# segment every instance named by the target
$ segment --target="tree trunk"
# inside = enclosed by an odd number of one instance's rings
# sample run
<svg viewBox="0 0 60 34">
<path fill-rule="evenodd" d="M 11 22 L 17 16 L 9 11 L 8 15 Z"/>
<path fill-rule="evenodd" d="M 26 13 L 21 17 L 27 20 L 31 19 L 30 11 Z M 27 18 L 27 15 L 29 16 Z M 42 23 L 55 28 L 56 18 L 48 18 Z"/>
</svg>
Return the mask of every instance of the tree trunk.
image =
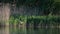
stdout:
<svg viewBox="0 0 60 34">
<path fill-rule="evenodd" d="M 2 24 L 5 24 L 7 27 L 9 25 L 9 21 L 10 11 L 10 4 L 8 3 L 4 4 L 4 2 L 0 8 L 0 11 L 1 15 L 0 13 L 1 19 Z"/>
</svg>

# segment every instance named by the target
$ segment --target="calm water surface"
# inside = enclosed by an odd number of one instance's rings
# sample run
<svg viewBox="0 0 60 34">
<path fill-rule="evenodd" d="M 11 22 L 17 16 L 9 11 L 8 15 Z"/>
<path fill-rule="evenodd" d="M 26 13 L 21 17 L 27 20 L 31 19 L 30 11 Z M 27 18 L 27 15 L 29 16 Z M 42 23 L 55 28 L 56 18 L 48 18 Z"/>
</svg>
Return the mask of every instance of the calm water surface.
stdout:
<svg viewBox="0 0 60 34">
<path fill-rule="evenodd" d="M 60 28 L 35 28 L 37 29 L 31 28 L 19 27 L 0 27 L 0 34 L 60 34 Z"/>
</svg>

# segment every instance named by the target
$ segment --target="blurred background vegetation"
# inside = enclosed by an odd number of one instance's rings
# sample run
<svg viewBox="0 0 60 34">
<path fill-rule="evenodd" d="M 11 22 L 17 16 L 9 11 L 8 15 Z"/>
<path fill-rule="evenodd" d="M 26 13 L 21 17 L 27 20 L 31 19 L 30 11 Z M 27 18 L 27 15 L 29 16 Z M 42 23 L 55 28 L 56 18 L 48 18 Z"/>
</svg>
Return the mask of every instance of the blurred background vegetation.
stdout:
<svg viewBox="0 0 60 34">
<path fill-rule="evenodd" d="M 41 9 L 43 13 L 43 15 L 48 15 L 49 13 L 53 14 L 54 15 L 58 14 L 56 15 L 60 15 L 60 4 L 59 0 L 0 0 L 0 3 L 5 3 L 16 4 L 17 8 L 18 7 L 22 5 L 27 6 L 34 8 L 32 7 L 37 7 L 41 8 Z M 38 16 L 40 12 L 41 11 L 38 11 Z M 52 12 L 53 13 L 51 13 L 51 12 Z"/>
<path fill-rule="evenodd" d="M 37 13 L 37 15 L 35 14 L 34 16 L 32 13 L 34 13 L 34 11 L 31 11 L 29 10 L 29 12 L 28 12 L 28 8 L 27 8 L 27 13 L 24 14 L 22 15 L 20 15 L 19 10 L 18 13 L 17 13 L 17 11 L 15 10 L 16 13 L 18 14 L 14 14 L 12 13 L 13 11 L 11 11 L 10 20 L 9 20 L 11 23 L 19 23 L 19 21 L 23 21 L 23 22 L 26 21 L 28 23 L 28 22 L 31 22 L 31 23 L 36 23 L 36 24 L 38 23 L 39 24 L 39 23 L 45 23 L 45 24 L 49 24 L 52 23 L 52 24 L 58 23 L 59 24 L 60 23 L 60 1 L 59 0 L 0 0 L 0 3 L 8 3 L 12 5 L 12 4 L 15 4 L 16 7 L 18 7 L 18 9 L 20 10 L 19 8 L 21 6 L 27 7 L 28 6 L 30 8 L 32 7 L 32 9 L 31 10 L 33 9 L 35 10 L 34 7 L 38 7 L 36 9 L 39 9 L 39 11 L 37 10 L 37 11 L 35 11 L 35 13 Z M 23 11 L 23 14 L 25 11 Z M 31 15 L 28 15 L 30 13 Z M 40 13 L 42 13 L 41 15 Z M 15 9 L 15 8 L 12 8 Z M 24 9 L 26 9 L 24 8 Z M 22 9 L 21 9 L 22 10 Z M 22 12 L 22 11 L 21 11 Z M 31 13 L 30 12 L 31 12 Z M 19 13 L 19 14 L 18 13 Z M 26 14 L 26 15 L 25 15 Z"/>
</svg>

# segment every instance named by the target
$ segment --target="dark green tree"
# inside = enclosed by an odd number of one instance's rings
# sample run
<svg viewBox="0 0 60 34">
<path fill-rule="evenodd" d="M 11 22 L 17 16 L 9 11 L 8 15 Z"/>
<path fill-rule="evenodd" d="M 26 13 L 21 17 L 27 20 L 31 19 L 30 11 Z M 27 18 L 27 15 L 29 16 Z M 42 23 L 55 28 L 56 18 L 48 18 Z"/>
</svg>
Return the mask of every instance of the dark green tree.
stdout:
<svg viewBox="0 0 60 34">
<path fill-rule="evenodd" d="M 56 6 L 54 6 L 54 2 L 55 4 L 54 0 L 0 0 L 0 2 L 9 3 L 14 3 L 18 6 L 23 5 L 27 6 L 32 7 L 32 6 L 41 8 L 42 12 L 43 10 L 44 15 L 48 15 L 49 13 L 53 13 L 53 11 L 54 11 Z M 40 12 L 39 10 L 38 15 Z"/>
</svg>

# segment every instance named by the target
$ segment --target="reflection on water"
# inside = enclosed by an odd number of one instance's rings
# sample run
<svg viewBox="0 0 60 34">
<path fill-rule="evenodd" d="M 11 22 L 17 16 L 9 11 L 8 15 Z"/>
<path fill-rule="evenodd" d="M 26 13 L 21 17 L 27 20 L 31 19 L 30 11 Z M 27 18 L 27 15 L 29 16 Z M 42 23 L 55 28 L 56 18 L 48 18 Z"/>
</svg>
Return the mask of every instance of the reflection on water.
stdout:
<svg viewBox="0 0 60 34">
<path fill-rule="evenodd" d="M 36 28 L 38 29 L 31 28 L 25 29 L 27 28 L 19 27 L 0 27 L 0 34 L 60 34 L 60 29 L 58 28 Z"/>
<path fill-rule="evenodd" d="M 0 34 L 9 34 L 9 27 L 0 27 Z"/>
</svg>

